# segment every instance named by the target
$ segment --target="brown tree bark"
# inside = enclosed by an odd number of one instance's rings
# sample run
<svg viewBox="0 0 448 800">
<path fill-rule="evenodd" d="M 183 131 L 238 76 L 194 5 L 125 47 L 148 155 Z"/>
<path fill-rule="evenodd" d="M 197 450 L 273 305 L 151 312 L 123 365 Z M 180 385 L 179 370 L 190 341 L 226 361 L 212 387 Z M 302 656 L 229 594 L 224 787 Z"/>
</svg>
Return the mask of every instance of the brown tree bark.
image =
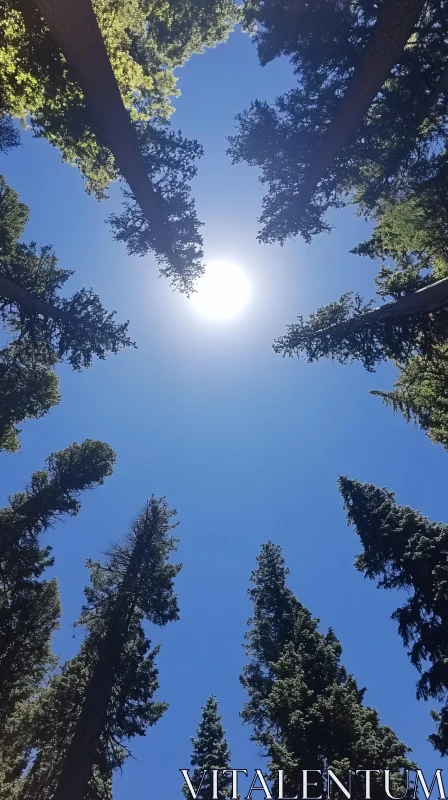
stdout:
<svg viewBox="0 0 448 800">
<path fill-rule="evenodd" d="M 448 305 L 448 278 L 444 278 L 411 294 L 406 295 L 397 300 L 385 304 L 365 314 L 353 317 L 347 322 L 338 324 L 322 330 L 318 333 L 338 333 L 365 327 L 371 327 L 379 322 L 398 320 L 403 317 L 434 312 Z"/>
<path fill-rule="evenodd" d="M 355 134 L 361 122 L 400 56 L 424 7 L 426 0 L 383 0 L 379 16 L 361 59 L 356 68 L 337 112 L 304 176 L 304 180 L 298 201 L 304 204 L 308 203 L 320 180 L 326 171 Z"/>
<path fill-rule="evenodd" d="M 172 258 L 172 248 L 166 224 L 162 217 L 159 201 L 147 174 L 147 170 L 129 114 L 123 103 L 118 85 L 110 63 L 104 41 L 90 0 L 35 0 L 41 14 L 66 59 L 69 70 L 83 91 L 87 107 L 98 136 L 102 142 L 113 154 L 117 167 L 128 184 L 145 217 L 156 232 L 161 251 Z"/>
</svg>

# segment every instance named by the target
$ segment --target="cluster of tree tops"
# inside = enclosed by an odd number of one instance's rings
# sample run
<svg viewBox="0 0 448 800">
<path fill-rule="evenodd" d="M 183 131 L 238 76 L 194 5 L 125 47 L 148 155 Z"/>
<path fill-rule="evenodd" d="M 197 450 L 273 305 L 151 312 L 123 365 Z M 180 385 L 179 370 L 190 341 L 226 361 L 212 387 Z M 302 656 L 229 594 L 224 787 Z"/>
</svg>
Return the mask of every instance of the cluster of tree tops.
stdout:
<svg viewBox="0 0 448 800">
<path fill-rule="evenodd" d="M 432 440 L 448 448 L 448 319 L 448 203 L 446 193 L 448 170 L 447 139 L 448 103 L 448 4 L 443 0 L 371 1 L 298 0 L 294 3 L 271 0 L 248 0 L 243 8 L 246 27 L 255 26 L 259 57 L 263 64 L 282 54 L 291 59 L 298 85 L 270 104 L 256 101 L 237 118 L 237 131 L 230 139 L 229 152 L 234 162 L 244 161 L 261 169 L 261 180 L 268 188 L 261 217 L 260 241 L 281 243 L 299 234 L 309 243 L 316 234 L 330 229 L 326 211 L 353 203 L 360 213 L 375 224 L 372 236 L 351 252 L 384 262 L 376 280 L 377 296 L 390 301 L 377 308 L 351 290 L 305 319 L 301 315 L 274 344 L 274 351 L 283 355 L 303 355 L 308 362 L 332 357 L 343 364 L 357 359 L 371 372 L 381 361 L 392 360 L 400 374 L 392 392 L 376 392 L 388 405 L 422 427 Z"/>
<path fill-rule="evenodd" d="M 281 241 L 300 233 L 307 241 L 328 227 L 327 210 L 351 202 L 376 223 L 372 238 L 355 249 L 357 253 L 393 262 L 382 266 L 377 282 L 378 295 L 392 300 L 376 309 L 352 292 L 291 327 L 274 345 L 280 354 L 304 353 L 309 361 L 325 356 L 345 362 L 358 358 L 370 371 L 383 359 L 393 359 L 401 373 L 394 390 L 381 397 L 424 428 L 433 440 L 447 446 L 447 208 L 445 195 L 448 74 L 448 11 L 446 0 L 294 0 L 248 0 L 240 10 L 231 0 L 39 0 L 5 0 L 0 9 L 0 151 L 5 152 L 19 143 L 12 117 L 28 121 L 36 136 L 44 137 L 84 174 L 88 191 L 102 199 L 111 180 L 124 179 L 128 185 L 122 214 L 110 218 L 114 234 L 133 253 L 154 252 L 162 271 L 179 290 L 189 293 L 202 271 L 202 240 L 189 186 L 202 148 L 169 128 L 170 98 L 176 94 L 174 69 L 194 54 L 225 39 L 238 19 L 255 36 L 262 64 L 281 54 L 292 59 L 298 86 L 271 105 L 255 102 L 240 118 L 229 148 L 232 158 L 260 166 L 268 191 L 263 207 L 261 241 Z M 173 581 L 180 568 L 169 560 L 178 543 L 171 534 L 174 514 L 163 499 L 151 498 L 134 521 L 126 538 L 106 553 L 104 562 L 89 562 L 91 578 L 78 622 L 85 633 L 78 654 L 58 669 L 50 644 L 60 616 L 57 581 L 43 575 L 52 564 L 51 547 L 41 542 L 44 533 L 61 515 L 78 513 L 80 492 L 100 484 L 112 471 L 115 455 L 107 444 L 88 440 L 51 455 L 44 470 L 35 472 L 26 491 L 12 496 L 0 516 L 0 791 L 5 800 L 109 800 L 113 773 L 125 763 L 131 740 L 159 720 L 167 705 L 156 700 L 158 648 L 147 639 L 147 622 L 159 627 L 179 617 Z M 242 712 L 274 775 L 281 767 L 296 790 L 304 767 L 340 770 L 372 763 L 393 770 L 395 795 L 412 791 L 402 784 L 408 750 L 363 702 L 363 692 L 341 664 L 341 647 L 333 632 L 321 633 L 316 621 L 285 585 L 287 572 L 277 545 L 264 545 L 249 590 L 254 609 L 247 636 L 247 663 L 241 679 L 249 698 Z M 92 290 L 80 289 L 69 299 L 60 292 L 71 273 L 59 268 L 52 249 L 21 242 L 29 211 L 3 180 L 0 186 L 0 284 L 1 318 L 7 341 L 0 353 L 0 447 L 10 453 L 19 448 L 20 425 L 28 418 L 43 416 L 59 399 L 55 366 L 64 359 L 76 370 L 132 344 L 125 324 L 117 323 Z M 420 674 L 416 696 L 440 703 L 431 740 L 438 752 L 448 754 L 448 618 L 447 569 L 448 526 L 432 523 L 410 508 L 397 506 L 393 493 L 341 477 L 340 488 L 348 515 L 364 546 L 355 567 L 384 588 L 405 589 L 408 600 L 394 613 L 403 642 Z M 205 705 L 191 763 L 195 770 L 226 767 L 230 758 L 214 697 Z M 201 800 L 209 798 L 211 788 L 203 785 Z"/>
<path fill-rule="evenodd" d="M 304 320 L 301 315 L 273 345 L 283 355 L 303 354 L 309 362 L 327 356 L 344 363 L 359 359 L 369 371 L 383 360 L 393 360 L 400 374 L 391 392 L 375 392 L 390 406 L 421 426 L 435 443 L 448 444 L 447 326 L 445 309 L 448 303 L 448 213 L 445 186 L 448 175 L 447 138 L 448 90 L 448 6 L 446 0 L 402 0 L 398 9 L 395 0 L 248 0 L 239 8 L 232 0 L 64 0 L 58 4 L 51 0 L 7 0 L 0 11 L 0 72 L 1 150 L 14 145 L 17 137 L 10 118 L 28 119 L 35 135 L 43 137 L 59 148 L 62 158 L 80 167 L 89 192 L 104 198 L 109 182 L 122 177 L 128 184 L 122 213 L 109 218 L 114 234 L 134 255 L 153 251 L 162 271 L 177 289 L 190 294 L 203 271 L 201 230 L 189 189 L 202 147 L 170 129 L 171 97 L 177 94 L 174 70 L 194 54 L 225 39 L 238 20 L 254 37 L 262 65 L 282 54 L 291 60 L 298 84 L 272 104 L 256 101 L 238 117 L 236 133 L 229 139 L 232 162 L 244 161 L 258 167 L 268 190 L 262 206 L 260 241 L 280 243 L 299 234 L 307 241 L 328 228 L 327 210 L 350 203 L 376 224 L 372 237 L 351 252 L 385 261 L 375 282 L 378 296 L 391 301 L 377 308 L 350 291 Z"/>
<path fill-rule="evenodd" d="M 81 492 L 101 484 L 112 471 L 115 455 L 107 445 L 89 440 L 49 456 L 46 469 L 33 474 L 26 490 L 11 497 L 8 506 L 0 511 L 0 795 L 7 800 L 111 800 L 113 773 L 122 768 L 134 737 L 143 735 L 164 713 L 168 704 L 157 700 L 159 647 L 148 638 L 148 622 L 153 630 L 180 617 L 173 583 L 182 566 L 171 562 L 179 541 L 172 534 L 176 514 L 163 498 L 151 497 L 131 525 L 125 538 L 108 549 L 103 561 L 88 561 L 90 580 L 77 624 L 84 630 L 78 653 L 59 667 L 51 647 L 52 635 L 59 625 L 61 611 L 57 580 L 43 575 L 53 563 L 50 546 L 41 541 L 47 529 L 64 514 L 77 515 Z M 331 769 L 343 779 L 349 769 L 391 769 L 391 791 L 395 797 L 412 797 L 407 771 L 416 767 L 408 758 L 409 749 L 390 728 L 381 724 L 377 712 L 364 704 L 364 691 L 341 663 L 341 646 L 333 631 L 320 632 L 317 621 L 286 585 L 288 572 L 278 544 L 263 544 L 248 592 L 254 609 L 244 638 L 247 661 L 240 679 L 248 698 L 241 714 L 267 762 L 274 784 L 280 768 L 286 772 L 284 796 L 296 795 L 304 768 Z M 448 525 L 432 523 L 409 508 L 397 506 L 393 493 L 340 477 L 339 486 L 350 523 L 358 533 L 364 551 L 356 558 L 356 568 L 385 588 L 406 588 L 409 598 L 393 615 L 413 663 L 421 672 L 416 696 L 443 701 L 440 709 L 432 714 L 438 727 L 429 739 L 441 754 L 448 754 L 448 674 L 447 597 Z M 230 768 L 230 755 L 214 696 L 205 703 L 191 759 L 191 780 L 200 800 L 212 800 L 211 770 Z M 220 777 L 220 796 L 232 797 L 232 778 Z M 372 799 L 383 797 L 383 783 L 373 780 Z M 365 796 L 360 785 L 353 796 Z"/>
</svg>

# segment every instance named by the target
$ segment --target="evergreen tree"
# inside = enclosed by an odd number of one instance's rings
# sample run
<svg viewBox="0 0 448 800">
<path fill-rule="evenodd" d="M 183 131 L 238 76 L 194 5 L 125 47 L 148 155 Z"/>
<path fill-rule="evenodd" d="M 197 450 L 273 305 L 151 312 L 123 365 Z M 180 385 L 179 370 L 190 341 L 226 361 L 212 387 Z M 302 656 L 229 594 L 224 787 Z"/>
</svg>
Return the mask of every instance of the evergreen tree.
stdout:
<svg viewBox="0 0 448 800">
<path fill-rule="evenodd" d="M 377 711 L 362 704 L 364 692 L 341 664 L 341 646 L 331 628 L 326 634 L 319 632 L 317 622 L 286 586 L 287 572 L 279 547 L 270 542 L 263 546 L 251 579 L 249 594 L 253 604 L 253 613 L 246 636 L 246 652 L 250 659 L 241 676 L 241 682 L 250 697 L 242 712 L 243 720 L 253 728 L 252 738 L 262 749 L 273 778 L 280 769 L 285 771 L 285 796 L 294 796 L 301 785 L 303 769 L 333 770 L 346 786 L 349 769 L 364 769 L 368 763 L 378 769 L 389 768 L 394 776 L 394 794 L 403 794 L 403 770 L 413 768 L 405 756 L 409 749 L 399 741 L 391 729 L 380 724 Z M 365 791 L 359 779 L 352 786 L 352 797 L 365 797 Z M 376 782 L 372 787 L 372 798 L 382 797 L 384 791 Z"/>
<path fill-rule="evenodd" d="M 266 242 L 282 242 L 299 234 L 307 241 L 331 227 L 325 217 L 327 210 L 355 200 L 366 214 L 377 212 L 384 199 L 411 197 L 420 185 L 437 172 L 447 136 L 446 122 L 448 93 L 447 44 L 447 10 L 445 0 L 393 3 L 368 0 L 319 0 L 291 3 L 286 0 L 249 0 L 243 5 L 246 26 L 254 26 L 260 61 L 264 64 L 281 55 L 291 59 L 298 84 L 271 104 L 257 100 L 237 118 L 237 131 L 230 139 L 230 154 L 234 163 L 242 161 L 261 169 L 261 179 L 269 188 L 263 202 L 260 239 Z"/>
<path fill-rule="evenodd" d="M 354 526 L 363 547 L 363 552 L 355 560 L 356 568 L 381 588 L 406 591 L 407 599 L 391 616 L 398 624 L 398 630 L 412 662 L 422 675 L 417 684 L 417 698 L 426 700 L 432 698 L 441 702 L 441 711 L 431 713 L 437 724 L 437 732 L 428 737 L 435 749 L 445 756 L 448 752 L 448 526 L 430 521 L 420 513 L 406 506 L 398 506 L 393 492 L 341 476 L 339 484 L 349 524 Z"/>
<path fill-rule="evenodd" d="M 24 491 L 14 494 L 9 498 L 10 506 L 0 510 L 0 555 L 8 555 L 11 547 L 19 545 L 23 536 L 27 541 L 34 542 L 49 525 L 62 514 L 77 515 L 80 509 L 79 494 L 83 491 L 102 484 L 105 478 L 111 475 L 115 461 L 115 454 L 109 445 L 102 442 L 87 439 L 80 445 L 75 443 L 63 450 L 51 454 L 46 460 L 47 469 L 33 473 L 30 483 Z"/>
<path fill-rule="evenodd" d="M 393 389 L 389 391 L 372 390 L 371 394 L 380 397 L 382 401 L 394 411 L 401 413 L 407 422 L 413 422 L 425 432 L 433 443 L 442 445 L 448 451 L 448 352 L 447 347 L 443 346 L 432 352 L 430 358 L 419 355 L 412 358 L 403 366 L 396 362 L 399 373 Z"/>
<path fill-rule="evenodd" d="M 101 198 L 109 180 L 120 175 L 127 181 L 147 233 L 139 241 L 155 252 L 162 274 L 170 276 L 181 291 L 191 292 L 194 279 L 202 274 L 202 240 L 188 182 L 196 172 L 193 160 L 203 152 L 196 142 L 189 142 L 180 135 L 170 136 L 164 129 L 169 111 L 168 97 L 175 92 L 173 70 L 192 53 L 226 38 L 240 15 L 233 0 L 191 1 L 161 3 L 144 0 L 122 0 L 118 4 L 105 0 L 67 0 L 57 4 L 49 0 L 36 0 L 36 8 L 24 8 L 20 0 L 12 0 L 4 18 L 6 35 L 24 73 L 22 40 L 19 45 L 16 39 L 19 28 L 32 49 L 34 68 L 30 68 L 17 92 L 17 84 L 11 85 L 9 59 L 3 71 L 12 106 L 17 95 L 26 103 L 26 85 L 35 81 L 35 66 L 40 67 L 37 82 L 42 95 L 35 102 L 39 131 L 60 147 L 68 160 L 77 162 L 88 179 L 90 188 Z M 122 227 L 120 238 L 126 238 L 126 227 Z M 61 88 L 69 89 L 69 100 L 66 92 L 60 97 Z M 174 32 L 180 41 L 173 40 Z"/>
<path fill-rule="evenodd" d="M 192 772 L 190 776 L 191 782 L 196 791 L 200 785 L 197 796 L 199 800 L 210 800 L 213 796 L 212 769 L 224 770 L 230 769 L 231 759 L 231 753 L 228 747 L 224 731 L 218 711 L 218 704 L 216 698 L 211 695 L 202 709 L 202 714 L 198 729 L 196 738 L 191 738 L 193 749 L 191 760 Z M 218 791 L 220 797 L 232 798 L 232 781 L 229 776 L 218 774 Z M 186 784 L 182 788 L 186 800 L 191 800 L 191 795 Z"/>
<path fill-rule="evenodd" d="M 51 650 L 51 637 L 59 623 L 60 609 L 58 585 L 55 579 L 43 580 L 42 575 L 46 568 L 53 564 L 50 546 L 41 547 L 40 540 L 43 533 L 63 514 L 76 515 L 80 509 L 79 492 L 101 484 L 112 471 L 115 455 L 109 446 L 101 442 L 87 440 L 80 445 L 74 444 L 62 451 L 52 454 L 47 460 L 47 469 L 34 473 L 26 490 L 11 497 L 10 506 L 0 511 L 0 778 L 1 796 L 14 798 L 22 772 L 25 768 L 32 741 L 29 703 L 46 677 L 54 669 L 56 662 Z"/>
<path fill-rule="evenodd" d="M 176 512 L 168 509 L 165 500 L 152 497 L 132 525 L 126 541 L 112 547 L 104 564 L 89 562 L 91 581 L 79 622 L 86 632 L 78 655 L 65 664 L 60 675 L 53 678 L 38 703 L 33 722 L 36 757 L 25 780 L 23 799 L 80 800 L 110 798 L 112 772 L 121 766 L 128 752 L 127 742 L 137 735 L 144 735 L 147 726 L 157 723 L 167 705 L 154 701 L 153 696 L 157 688 L 157 671 L 154 661 L 159 648 L 152 649 L 142 627 L 143 620 L 162 626 L 178 618 L 178 607 L 172 584 L 181 567 L 169 563 L 169 557 L 176 549 L 178 541 L 169 534 L 174 526 L 171 521 Z"/>
<path fill-rule="evenodd" d="M 133 345 L 128 335 L 128 323 L 121 324 L 115 321 L 115 312 L 107 312 L 103 307 L 98 296 L 91 290 L 81 289 L 68 298 L 60 296 L 60 291 L 73 272 L 59 267 L 56 256 L 49 245 L 38 250 L 35 243 L 27 244 L 19 242 L 28 220 L 29 210 L 0 175 L 0 319 L 4 329 L 11 337 L 9 343 L 0 350 L 0 448 L 11 451 L 19 449 L 18 424 L 30 417 L 41 417 L 59 401 L 58 382 L 53 369 L 58 362 L 67 361 L 76 371 L 90 366 L 94 356 L 104 360 L 108 352 L 117 353 L 121 348 Z"/>
<path fill-rule="evenodd" d="M 60 399 L 58 378 L 53 370 L 36 362 L 33 354 L 28 353 L 25 348 L 6 347 L 0 350 L 0 450 L 14 452 L 20 449 L 19 435 L 22 429 L 18 426 L 26 420 L 31 418 L 35 419 L 43 417 L 51 408 L 59 403 Z"/>
<path fill-rule="evenodd" d="M 372 310 L 373 301 L 365 302 L 358 294 L 348 292 L 335 301 L 311 314 L 307 322 L 300 315 L 297 323 L 288 326 L 286 335 L 277 339 L 274 344 L 275 352 L 285 355 L 304 354 L 309 363 L 324 357 L 335 359 L 343 365 L 358 359 L 367 370 L 372 372 L 377 364 L 386 359 L 394 359 L 403 363 L 416 354 L 430 355 L 448 341 L 448 328 L 446 314 L 448 302 L 448 277 L 436 282 L 411 270 L 397 275 L 386 269 L 380 275 L 377 283 L 380 293 L 395 296 L 394 300 Z"/>
<path fill-rule="evenodd" d="M 0 11 L 0 96 L 4 98 L 5 110 L 22 121 L 29 117 L 34 136 L 45 138 L 60 150 L 64 160 L 77 165 L 88 183 L 88 189 L 101 198 L 110 181 L 118 177 L 117 169 L 110 151 L 98 138 L 82 90 L 67 69 L 66 60 L 43 18 L 44 14 L 37 4 L 6 0 Z M 165 3 L 152 0 L 94 0 L 92 5 L 123 102 L 134 121 L 146 122 L 159 117 L 165 120 L 172 111 L 170 97 L 178 95 L 174 70 L 186 62 L 190 56 L 225 40 L 239 17 L 239 12 L 233 0 L 169 0 Z M 90 65 L 94 71 L 98 62 Z"/>
<path fill-rule="evenodd" d="M 426 432 L 432 441 L 447 446 L 448 410 L 446 399 L 448 392 L 447 376 L 448 236 L 448 211 L 444 186 L 439 179 L 428 183 L 422 194 L 397 204 L 386 204 L 370 239 L 354 248 L 353 252 L 376 259 L 394 259 L 395 268 L 383 263 L 376 281 L 377 294 L 384 299 L 392 296 L 392 300 L 372 310 L 373 301 L 366 304 L 359 295 L 348 292 L 337 301 L 317 310 L 306 321 L 300 316 L 297 323 L 288 326 L 287 333 L 275 341 L 273 350 L 284 355 L 304 354 L 308 363 L 327 356 L 344 364 L 358 359 L 371 373 L 382 360 L 392 360 L 400 373 L 393 390 L 389 392 L 372 391 L 396 411 L 400 411 L 408 422 L 412 420 Z"/>
</svg>

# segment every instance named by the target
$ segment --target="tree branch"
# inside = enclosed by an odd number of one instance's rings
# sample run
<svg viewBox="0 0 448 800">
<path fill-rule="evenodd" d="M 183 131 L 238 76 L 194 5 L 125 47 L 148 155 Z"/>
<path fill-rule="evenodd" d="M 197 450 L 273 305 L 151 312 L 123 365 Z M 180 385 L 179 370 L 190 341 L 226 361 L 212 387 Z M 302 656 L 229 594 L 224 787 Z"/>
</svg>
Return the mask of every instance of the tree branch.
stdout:
<svg viewBox="0 0 448 800">
<path fill-rule="evenodd" d="M 174 257 L 168 227 L 162 215 L 159 199 L 148 177 L 148 172 L 129 113 L 124 105 L 99 26 L 90 0 L 35 0 L 40 12 L 66 59 L 69 70 L 83 91 L 87 108 L 99 137 L 105 146 L 112 152 L 118 168 L 129 186 L 144 215 L 156 233 L 160 249 L 172 261 Z"/>
<path fill-rule="evenodd" d="M 448 305 L 448 278 L 444 278 L 411 294 L 406 295 L 397 300 L 385 304 L 364 314 L 356 316 L 345 322 L 314 332 L 316 334 L 336 333 L 373 326 L 379 322 L 387 320 L 391 321 L 408 316 L 436 311 Z"/>
<path fill-rule="evenodd" d="M 46 319 L 52 319 L 79 325 L 80 321 L 78 316 L 57 307 L 39 298 L 4 276 L 0 276 L 0 297 L 18 305 L 42 316 Z"/>
<path fill-rule="evenodd" d="M 310 165 L 304 175 L 304 180 L 299 197 L 299 202 L 304 205 L 308 203 L 319 181 L 354 135 L 377 94 L 381 89 L 399 58 L 419 18 L 425 4 L 426 0 L 384 0 L 378 18 L 363 54 L 356 67 L 340 105 Z"/>
</svg>

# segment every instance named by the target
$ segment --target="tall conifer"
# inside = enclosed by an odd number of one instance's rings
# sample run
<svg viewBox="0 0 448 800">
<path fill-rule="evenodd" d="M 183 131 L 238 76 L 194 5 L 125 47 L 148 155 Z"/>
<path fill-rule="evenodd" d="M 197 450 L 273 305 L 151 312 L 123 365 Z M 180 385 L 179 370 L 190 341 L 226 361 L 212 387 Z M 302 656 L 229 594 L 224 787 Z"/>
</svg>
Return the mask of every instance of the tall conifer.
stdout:
<svg viewBox="0 0 448 800">
<path fill-rule="evenodd" d="M 76 515 L 80 508 L 79 496 L 81 492 L 101 484 L 112 471 L 115 455 L 109 446 L 101 442 L 87 440 L 80 445 L 74 444 L 62 451 L 52 454 L 47 460 L 47 469 L 34 473 L 26 490 L 10 497 L 10 506 L 0 510 L 0 791 L 2 798 L 14 798 L 19 785 L 21 774 L 27 763 L 27 755 L 32 746 L 32 726 L 30 720 L 30 704 L 42 683 L 57 665 L 51 649 L 51 638 L 59 623 L 60 613 L 59 591 L 56 579 L 46 580 L 41 578 L 45 570 L 52 565 L 51 546 L 41 544 L 42 534 L 63 515 Z"/>
<path fill-rule="evenodd" d="M 176 512 L 169 509 L 165 500 L 152 497 L 133 523 L 125 540 L 111 548 L 104 563 L 90 562 L 91 582 L 85 591 L 86 599 L 78 624 L 84 628 L 85 636 L 78 655 L 65 664 L 60 675 L 54 677 L 43 694 L 34 717 L 34 745 L 37 755 L 25 783 L 24 798 L 31 800 L 82 800 L 109 797 L 113 772 L 122 765 L 128 752 L 127 742 L 137 735 L 144 735 L 147 726 L 155 724 L 167 706 L 152 699 L 158 685 L 155 663 L 158 647 L 152 648 L 142 626 L 144 619 L 161 627 L 178 618 L 178 607 L 172 584 L 181 566 L 169 563 L 169 556 L 177 549 L 177 541 L 169 533 L 175 525 L 171 521 Z"/>
<path fill-rule="evenodd" d="M 318 630 L 318 623 L 286 586 L 287 570 L 279 547 L 270 542 L 263 546 L 251 579 L 249 594 L 253 604 L 253 613 L 246 636 L 246 650 L 249 660 L 240 679 L 249 696 L 242 713 L 243 721 L 252 726 L 252 737 L 267 758 L 274 782 L 278 770 L 285 770 L 285 797 L 293 797 L 301 786 L 303 769 L 333 770 L 346 786 L 349 769 L 386 768 L 393 772 L 395 795 L 402 786 L 402 771 L 412 766 L 406 757 L 408 749 L 389 727 L 381 725 L 376 711 L 363 704 L 364 689 L 359 689 L 355 680 L 341 664 L 341 646 L 331 628 L 325 635 Z M 359 780 L 352 788 L 352 798 L 365 797 L 365 790 Z M 372 798 L 384 797 L 384 788 L 375 783 L 372 787 Z"/>
<path fill-rule="evenodd" d="M 223 770 L 230 769 L 231 757 L 218 709 L 217 699 L 211 695 L 202 709 L 201 719 L 199 724 L 196 738 L 192 738 L 193 748 L 191 763 L 193 770 L 190 774 L 190 779 L 195 791 L 200 787 L 197 796 L 198 800 L 211 800 L 214 794 L 212 773 L 213 769 Z M 220 797 L 228 798 L 232 797 L 232 782 L 230 777 L 218 773 L 218 791 Z M 191 794 L 188 788 L 184 783 L 183 790 L 186 800 L 191 800 Z"/>
<path fill-rule="evenodd" d="M 410 507 L 397 505 L 394 492 L 341 476 L 339 480 L 339 488 L 343 498 L 349 524 L 354 526 L 363 547 L 363 552 L 356 558 L 355 567 L 367 577 L 376 581 L 379 588 L 405 590 L 407 596 L 391 617 L 398 623 L 398 632 L 413 664 L 420 672 L 417 688 L 417 698 L 426 700 L 432 698 L 442 703 L 441 711 L 431 713 L 437 724 L 437 731 L 428 738 L 442 755 L 448 755 L 448 525 L 432 522 Z"/>
</svg>

